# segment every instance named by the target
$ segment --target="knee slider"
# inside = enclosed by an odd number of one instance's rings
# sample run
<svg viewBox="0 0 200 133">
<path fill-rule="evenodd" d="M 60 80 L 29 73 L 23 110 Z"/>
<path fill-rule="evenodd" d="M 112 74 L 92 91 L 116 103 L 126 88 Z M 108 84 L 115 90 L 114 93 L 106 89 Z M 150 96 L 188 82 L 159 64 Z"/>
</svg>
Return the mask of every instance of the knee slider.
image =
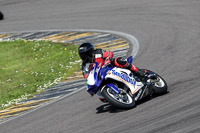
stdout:
<svg viewBox="0 0 200 133">
<path fill-rule="evenodd" d="M 126 65 L 127 64 L 127 60 L 125 58 L 121 57 L 120 57 L 118 58 L 117 59 L 117 63 L 121 65 Z"/>
</svg>

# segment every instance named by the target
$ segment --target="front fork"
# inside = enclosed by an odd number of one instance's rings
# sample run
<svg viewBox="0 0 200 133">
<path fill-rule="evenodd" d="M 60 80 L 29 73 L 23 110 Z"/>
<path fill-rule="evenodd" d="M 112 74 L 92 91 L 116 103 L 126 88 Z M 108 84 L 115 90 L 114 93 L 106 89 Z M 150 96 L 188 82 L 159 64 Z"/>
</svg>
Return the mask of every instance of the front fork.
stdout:
<svg viewBox="0 0 200 133">
<path fill-rule="evenodd" d="M 113 84 L 112 83 L 108 84 L 104 86 L 100 89 L 97 91 L 96 95 L 100 98 L 104 98 L 101 93 L 105 87 L 107 87 L 111 88 L 114 92 L 115 94 L 119 94 L 120 93 L 119 89 Z"/>
</svg>

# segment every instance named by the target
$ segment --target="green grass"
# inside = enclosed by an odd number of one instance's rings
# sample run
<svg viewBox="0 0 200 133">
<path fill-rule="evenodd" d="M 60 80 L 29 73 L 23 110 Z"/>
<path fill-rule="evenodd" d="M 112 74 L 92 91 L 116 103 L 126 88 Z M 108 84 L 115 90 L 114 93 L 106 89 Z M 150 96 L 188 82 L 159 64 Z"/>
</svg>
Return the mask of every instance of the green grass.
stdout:
<svg viewBox="0 0 200 133">
<path fill-rule="evenodd" d="M 57 82 L 66 79 L 68 76 L 73 75 L 74 71 L 80 70 L 80 59 L 77 50 L 77 46 L 73 45 L 65 45 L 65 46 L 60 43 L 56 43 L 44 41 L 32 41 L 16 40 L 14 41 L 6 41 L 0 42 L 0 108 L 2 109 L 10 104 L 14 104 L 17 99 L 25 99 L 27 95 L 29 96 L 39 92 L 51 86 Z"/>
</svg>

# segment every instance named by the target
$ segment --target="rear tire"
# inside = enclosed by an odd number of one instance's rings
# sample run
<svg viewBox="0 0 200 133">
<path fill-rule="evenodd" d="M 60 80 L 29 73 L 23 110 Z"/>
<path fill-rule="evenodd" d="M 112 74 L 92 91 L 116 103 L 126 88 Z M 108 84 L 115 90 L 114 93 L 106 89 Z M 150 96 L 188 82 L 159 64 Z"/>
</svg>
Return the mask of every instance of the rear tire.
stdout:
<svg viewBox="0 0 200 133">
<path fill-rule="evenodd" d="M 167 93 L 168 89 L 166 81 L 160 76 L 158 74 L 157 77 L 159 81 L 160 82 L 158 82 L 153 85 L 153 90 L 155 94 L 160 95 Z"/>
<path fill-rule="evenodd" d="M 152 74 L 156 74 L 156 75 L 158 82 L 156 82 L 153 84 L 153 88 L 154 94 L 159 95 L 161 95 L 167 93 L 168 91 L 167 83 L 166 82 L 161 76 L 149 70 L 146 71 L 151 74 L 154 73 Z"/>
<path fill-rule="evenodd" d="M 121 91 L 119 92 L 124 92 L 119 94 L 118 94 L 113 91 L 110 87 L 106 87 L 102 90 L 102 94 L 105 99 L 111 104 L 116 107 L 122 108 L 125 109 L 130 109 L 134 107 L 135 107 L 135 101 L 133 97 L 128 93 L 124 90 L 120 88 L 117 88 Z"/>
</svg>

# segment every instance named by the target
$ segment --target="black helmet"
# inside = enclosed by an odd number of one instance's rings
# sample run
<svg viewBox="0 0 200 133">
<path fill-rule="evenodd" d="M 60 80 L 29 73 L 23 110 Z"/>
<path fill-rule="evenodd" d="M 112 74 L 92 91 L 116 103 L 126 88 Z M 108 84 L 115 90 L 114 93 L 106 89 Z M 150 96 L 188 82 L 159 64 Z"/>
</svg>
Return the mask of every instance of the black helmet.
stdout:
<svg viewBox="0 0 200 133">
<path fill-rule="evenodd" d="M 91 62 L 92 60 L 92 54 L 94 50 L 94 48 L 92 44 L 90 43 L 84 43 L 80 45 L 78 49 L 80 58 L 85 62 Z"/>
</svg>

